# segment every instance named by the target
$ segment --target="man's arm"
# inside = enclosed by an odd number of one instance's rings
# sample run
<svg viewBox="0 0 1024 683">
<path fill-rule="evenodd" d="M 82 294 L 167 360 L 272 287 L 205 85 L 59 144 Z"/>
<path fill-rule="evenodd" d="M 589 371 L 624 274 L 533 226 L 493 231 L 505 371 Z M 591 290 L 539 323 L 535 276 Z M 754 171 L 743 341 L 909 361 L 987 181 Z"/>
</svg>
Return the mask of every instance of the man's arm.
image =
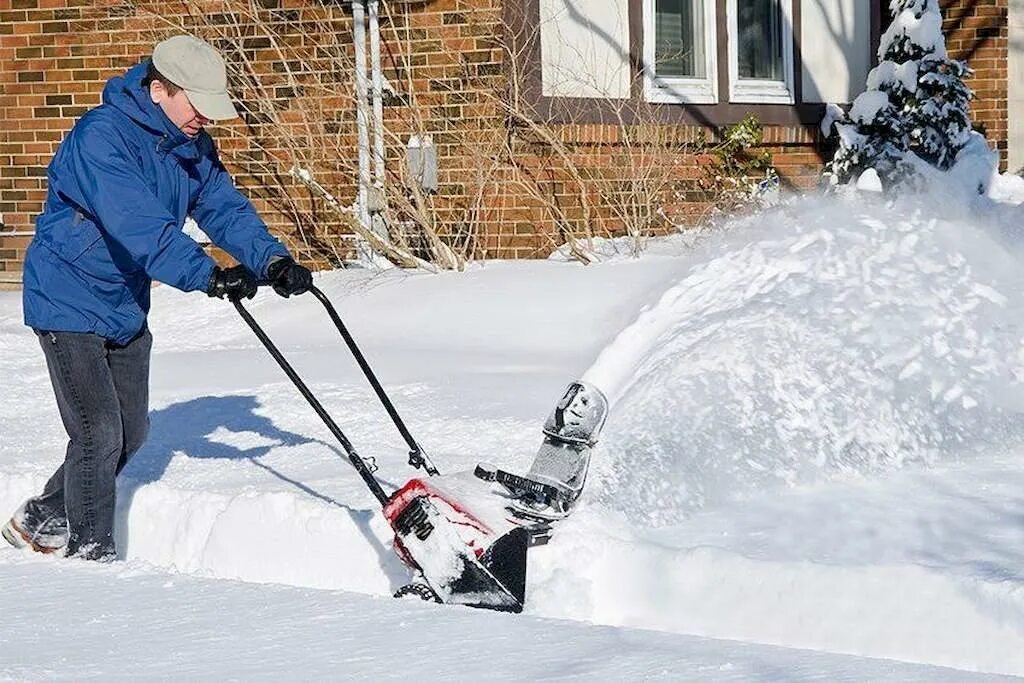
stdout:
<svg viewBox="0 0 1024 683">
<path fill-rule="evenodd" d="M 150 189 L 150 185 L 136 164 L 122 148 L 121 137 L 113 130 L 105 130 L 105 126 L 93 124 L 76 131 L 68 159 L 73 172 L 70 176 L 61 175 L 57 189 L 96 217 L 103 231 L 128 251 L 132 258 L 152 278 L 185 291 L 206 290 L 216 264 L 197 243 L 180 230 L 174 218 Z"/>
<path fill-rule="evenodd" d="M 210 155 L 212 167 L 191 213 L 201 229 L 220 247 L 262 279 L 267 278 L 267 269 L 272 261 L 289 256 L 287 248 L 272 236 L 250 201 L 238 191 L 211 145 Z"/>
</svg>

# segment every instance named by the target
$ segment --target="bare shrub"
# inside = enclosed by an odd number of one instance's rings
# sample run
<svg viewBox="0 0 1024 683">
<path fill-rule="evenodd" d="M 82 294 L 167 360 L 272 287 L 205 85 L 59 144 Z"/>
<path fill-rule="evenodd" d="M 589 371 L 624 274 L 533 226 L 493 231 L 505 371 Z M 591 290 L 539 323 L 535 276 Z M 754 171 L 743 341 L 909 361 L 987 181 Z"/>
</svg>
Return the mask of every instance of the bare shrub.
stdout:
<svg viewBox="0 0 1024 683">
<path fill-rule="evenodd" d="M 357 117 L 360 106 L 353 87 L 355 67 L 350 3 L 310 1 L 287 9 L 259 0 L 176 2 L 139 1 L 119 4 L 114 21 L 132 21 L 155 42 L 177 32 L 195 33 L 218 47 L 228 60 L 231 83 L 243 118 L 239 129 L 221 145 L 222 153 L 250 184 L 249 191 L 270 204 L 295 227 L 287 239 L 309 260 L 336 267 L 354 256 L 360 244 L 404 268 L 461 269 L 467 261 L 508 253 L 508 243 L 520 253 L 541 256 L 563 247 L 580 262 L 590 262 L 594 239 L 625 237 L 630 253 L 638 254 L 649 237 L 677 230 L 679 225 L 737 205 L 752 178 L 767 171 L 763 157 L 748 152 L 760 142 L 757 122 L 745 122 L 734 135 L 664 122 L 658 106 L 637 98 L 600 97 L 600 105 L 566 103 L 560 111 L 540 111 L 535 84 L 540 83 L 537 49 L 540 27 L 507 21 L 497 0 L 489 6 L 457 0 L 452 11 L 464 17 L 456 38 L 436 39 L 416 21 L 424 2 L 382 0 L 380 7 L 385 72 L 391 86 L 385 110 L 385 177 L 370 190 L 385 230 L 361 224 L 352 198 L 358 196 Z M 403 162 L 408 139 L 432 137 L 442 163 L 439 195 L 424 193 Z M 630 89 L 643 87 L 634 73 Z"/>
</svg>

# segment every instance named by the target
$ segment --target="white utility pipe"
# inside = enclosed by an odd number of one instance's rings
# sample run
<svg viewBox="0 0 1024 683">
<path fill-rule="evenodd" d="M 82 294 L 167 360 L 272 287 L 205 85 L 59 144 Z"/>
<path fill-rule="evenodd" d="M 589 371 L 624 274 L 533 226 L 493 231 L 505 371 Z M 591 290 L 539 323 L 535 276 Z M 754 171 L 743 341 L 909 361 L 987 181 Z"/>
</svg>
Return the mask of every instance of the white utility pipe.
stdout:
<svg viewBox="0 0 1024 683">
<path fill-rule="evenodd" d="M 381 45 L 379 21 L 379 0 L 368 0 L 372 88 L 373 130 L 374 170 L 374 178 L 377 188 L 382 189 L 384 185 L 385 167 L 385 158 L 383 112 L 383 80 L 381 58 Z"/>
<path fill-rule="evenodd" d="M 371 229 L 368 201 L 368 191 L 370 184 L 370 165 L 369 118 L 367 110 L 368 88 L 366 54 L 366 40 L 364 4 L 365 0 L 353 0 L 353 37 L 355 45 L 355 75 L 357 111 L 359 181 L 358 204 L 360 225 L 366 230 Z"/>
</svg>

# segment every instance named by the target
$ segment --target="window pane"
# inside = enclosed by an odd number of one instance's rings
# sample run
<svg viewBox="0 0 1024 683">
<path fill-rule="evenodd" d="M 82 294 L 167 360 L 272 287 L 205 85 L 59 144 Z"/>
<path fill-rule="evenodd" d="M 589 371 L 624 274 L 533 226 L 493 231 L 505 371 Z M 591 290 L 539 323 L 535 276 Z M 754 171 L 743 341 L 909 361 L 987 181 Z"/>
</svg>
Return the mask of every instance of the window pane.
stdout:
<svg viewBox="0 0 1024 683">
<path fill-rule="evenodd" d="M 779 81 L 783 80 L 782 15 L 778 0 L 737 0 L 738 52 L 738 70 L 740 78 L 774 80 Z"/>
<path fill-rule="evenodd" d="M 656 0 L 655 5 L 655 74 L 660 77 L 680 77 L 707 78 L 706 61 L 704 0 Z"/>
</svg>

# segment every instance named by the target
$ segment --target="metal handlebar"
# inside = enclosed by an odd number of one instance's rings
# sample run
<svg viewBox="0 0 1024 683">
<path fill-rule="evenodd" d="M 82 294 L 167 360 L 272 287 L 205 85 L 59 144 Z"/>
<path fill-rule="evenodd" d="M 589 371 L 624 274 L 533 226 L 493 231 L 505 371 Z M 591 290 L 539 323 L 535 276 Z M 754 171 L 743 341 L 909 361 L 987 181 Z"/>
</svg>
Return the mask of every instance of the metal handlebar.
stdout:
<svg viewBox="0 0 1024 683">
<path fill-rule="evenodd" d="M 431 476 L 437 476 L 439 472 L 427 454 L 414 438 L 381 385 L 358 346 L 331 302 L 319 288 L 313 286 L 309 291 L 321 302 L 377 396 L 410 449 L 407 462 L 414 468 L 422 468 Z M 266 286 L 271 283 L 267 281 L 259 281 L 258 286 Z M 239 302 L 235 302 L 237 308 Z"/>
<path fill-rule="evenodd" d="M 274 358 L 285 373 L 292 381 L 303 396 L 337 439 L 345 451 L 348 458 L 381 505 L 387 504 L 389 497 L 374 477 L 368 464 L 357 452 L 351 443 L 314 395 L 238 298 L 231 301 L 240 315 Z"/>
</svg>

